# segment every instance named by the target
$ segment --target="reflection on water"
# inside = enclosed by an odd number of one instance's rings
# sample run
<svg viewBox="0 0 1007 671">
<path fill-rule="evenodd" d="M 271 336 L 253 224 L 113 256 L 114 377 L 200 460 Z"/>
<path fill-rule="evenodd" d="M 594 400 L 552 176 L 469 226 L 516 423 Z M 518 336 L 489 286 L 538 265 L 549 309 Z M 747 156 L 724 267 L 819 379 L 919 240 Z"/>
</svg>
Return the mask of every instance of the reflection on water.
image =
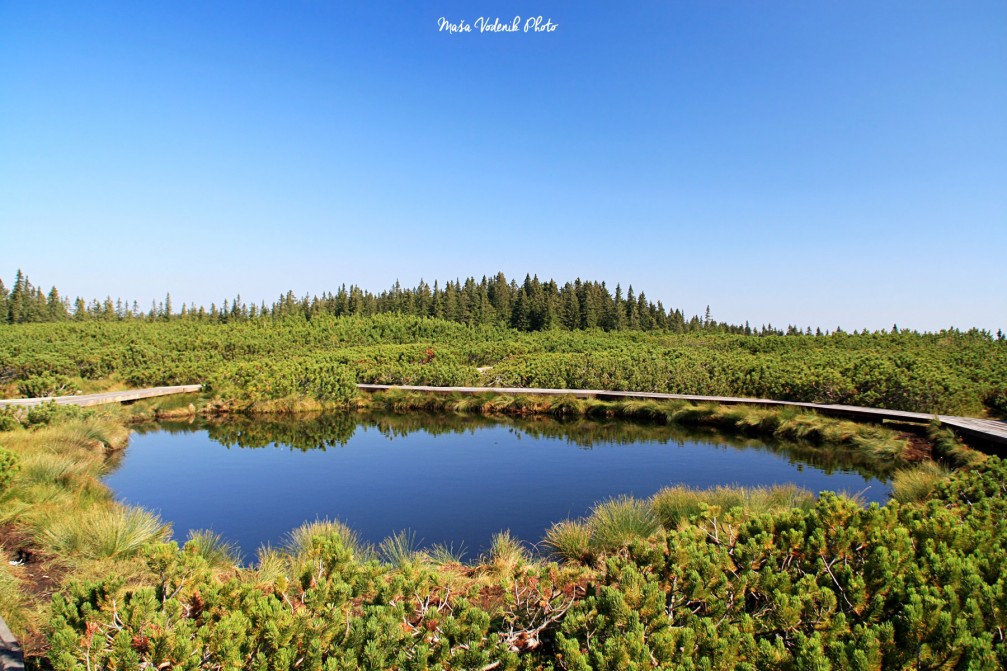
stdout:
<svg viewBox="0 0 1007 671">
<path fill-rule="evenodd" d="M 121 499 L 159 511 L 175 528 L 177 538 L 184 539 L 190 529 L 210 528 L 239 543 L 249 559 L 261 544 L 282 544 L 284 534 L 304 521 L 324 517 L 342 519 L 372 543 L 406 527 L 424 543 L 463 543 L 476 555 L 487 547 L 492 534 L 506 528 L 529 542 L 537 542 L 552 522 L 587 514 L 593 503 L 622 493 L 647 498 L 662 487 L 680 483 L 701 488 L 722 484 L 761 485 L 793 483 L 815 492 L 828 489 L 862 494 L 868 501 L 886 501 L 892 464 L 875 463 L 855 450 L 755 439 L 708 430 L 619 420 L 487 417 L 476 415 L 410 413 L 406 414 L 327 414 L 305 419 L 246 418 L 153 424 L 139 427 L 120 463 L 112 463 L 106 481 Z"/>
</svg>

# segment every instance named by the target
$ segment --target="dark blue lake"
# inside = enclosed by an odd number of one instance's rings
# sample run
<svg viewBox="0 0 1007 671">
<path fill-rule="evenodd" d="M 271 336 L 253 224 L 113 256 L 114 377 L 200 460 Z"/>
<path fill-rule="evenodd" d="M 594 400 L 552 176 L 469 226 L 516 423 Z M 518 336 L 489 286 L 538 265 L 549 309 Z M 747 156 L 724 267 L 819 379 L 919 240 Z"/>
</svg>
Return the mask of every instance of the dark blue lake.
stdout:
<svg viewBox="0 0 1007 671">
<path fill-rule="evenodd" d="M 485 549 L 494 533 L 506 529 L 530 543 L 539 542 L 552 522 L 587 514 L 594 503 L 620 494 L 647 498 L 665 486 L 680 484 L 703 488 L 722 484 L 765 485 L 792 483 L 816 493 L 825 490 L 859 493 L 868 501 L 886 501 L 890 490 L 886 474 L 856 460 L 857 455 L 831 449 L 763 442 L 663 426 L 587 421 L 565 424 L 550 420 L 497 420 L 419 415 L 385 417 L 342 415 L 290 422 L 240 420 L 213 424 L 165 424 L 144 428 L 132 437 L 129 447 L 105 481 L 120 500 L 154 510 L 174 526 L 175 538 L 184 541 L 189 530 L 210 529 L 239 544 L 247 560 L 253 560 L 258 546 L 282 544 L 287 533 L 304 522 L 321 518 L 338 518 L 374 544 L 402 529 L 411 529 L 422 545 L 464 543 L 470 559 Z"/>
</svg>

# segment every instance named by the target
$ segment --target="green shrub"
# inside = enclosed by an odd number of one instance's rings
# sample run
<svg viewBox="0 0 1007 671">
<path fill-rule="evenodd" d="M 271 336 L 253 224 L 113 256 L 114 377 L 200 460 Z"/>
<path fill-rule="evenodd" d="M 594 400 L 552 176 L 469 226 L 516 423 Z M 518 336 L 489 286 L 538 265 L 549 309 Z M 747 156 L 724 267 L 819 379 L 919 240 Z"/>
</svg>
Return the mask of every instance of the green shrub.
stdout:
<svg viewBox="0 0 1007 671">
<path fill-rule="evenodd" d="M 986 407 L 993 411 L 994 414 L 1003 417 L 1007 416 L 1007 386 L 1000 387 L 991 389 L 987 392 L 983 401 Z"/>
<path fill-rule="evenodd" d="M 0 446 L 0 495 L 9 487 L 20 467 L 18 456 Z"/>
<path fill-rule="evenodd" d="M 80 406 L 67 404 L 58 404 L 54 401 L 47 401 L 29 409 L 25 422 L 27 426 L 32 427 L 49 425 L 86 416 L 87 411 Z"/>
<path fill-rule="evenodd" d="M 13 407 L 0 408 L 0 432 L 4 432 L 13 431 L 23 427 Z"/>
<path fill-rule="evenodd" d="M 71 395 L 79 391 L 79 385 L 75 380 L 66 375 L 50 374 L 35 376 L 18 383 L 18 391 L 25 398 L 39 398 L 57 396 Z"/>
</svg>

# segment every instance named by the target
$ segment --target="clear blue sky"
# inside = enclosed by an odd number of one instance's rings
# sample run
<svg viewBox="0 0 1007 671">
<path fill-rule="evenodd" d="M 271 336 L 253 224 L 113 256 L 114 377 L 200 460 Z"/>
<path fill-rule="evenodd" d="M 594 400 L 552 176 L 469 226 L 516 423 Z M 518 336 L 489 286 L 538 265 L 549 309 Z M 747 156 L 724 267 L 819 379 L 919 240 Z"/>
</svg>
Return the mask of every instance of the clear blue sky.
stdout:
<svg viewBox="0 0 1007 671">
<path fill-rule="evenodd" d="M 272 299 L 286 290 L 315 294 L 352 282 L 372 290 L 504 271 L 519 280 L 528 272 L 562 281 L 579 277 L 643 289 L 652 300 L 726 321 L 859 328 L 1007 327 L 1007 2 L 846 1 L 480 2 L 473 1 L 69 2 L 2 0 L 0 9 L 0 274 L 8 285 L 20 266 L 35 283 L 75 296 L 135 299 L 145 308 L 170 291 L 175 304 Z M 552 19 L 553 32 L 478 33 L 480 17 Z M 438 31 L 440 17 L 473 26 L 467 35 Z"/>
</svg>

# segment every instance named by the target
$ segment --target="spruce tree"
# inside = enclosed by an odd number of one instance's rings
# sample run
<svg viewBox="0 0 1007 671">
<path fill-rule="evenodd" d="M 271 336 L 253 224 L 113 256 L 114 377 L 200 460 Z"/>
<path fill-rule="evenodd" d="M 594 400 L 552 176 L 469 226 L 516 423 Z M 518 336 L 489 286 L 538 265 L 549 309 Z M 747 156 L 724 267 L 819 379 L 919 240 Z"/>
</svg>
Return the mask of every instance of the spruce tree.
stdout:
<svg viewBox="0 0 1007 671">
<path fill-rule="evenodd" d="M 68 312 L 66 304 L 61 298 L 55 286 L 53 286 L 49 293 L 46 305 L 49 321 L 62 321 L 68 318 Z"/>
</svg>

